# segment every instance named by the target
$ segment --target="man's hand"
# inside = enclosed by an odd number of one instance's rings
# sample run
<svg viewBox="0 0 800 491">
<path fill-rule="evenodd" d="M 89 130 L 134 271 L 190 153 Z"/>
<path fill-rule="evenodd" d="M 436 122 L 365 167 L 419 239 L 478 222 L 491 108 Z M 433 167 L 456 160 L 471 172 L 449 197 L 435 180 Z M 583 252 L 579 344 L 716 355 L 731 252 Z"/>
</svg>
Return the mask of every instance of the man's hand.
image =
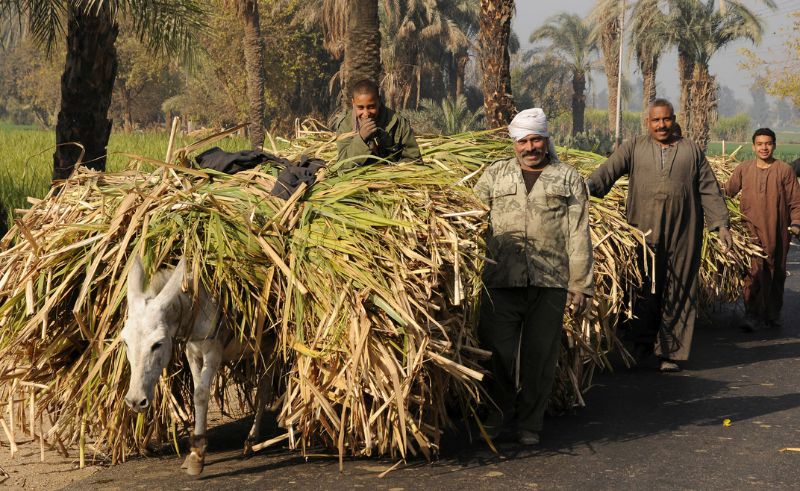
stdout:
<svg viewBox="0 0 800 491">
<path fill-rule="evenodd" d="M 588 303 L 588 298 L 589 298 L 586 294 L 579 292 L 573 292 L 569 291 L 567 295 L 567 303 L 568 309 L 571 315 L 576 316 L 580 316 L 584 314 L 586 310 Z"/>
<path fill-rule="evenodd" d="M 359 134 L 364 142 L 368 142 L 370 138 L 374 135 L 377 130 L 376 122 L 370 118 L 359 118 Z"/>
<path fill-rule="evenodd" d="M 720 227 L 718 233 L 720 241 L 722 245 L 722 252 L 726 253 L 732 248 L 733 244 L 733 240 L 730 231 L 727 227 Z"/>
<path fill-rule="evenodd" d="M 800 225 L 791 225 L 789 228 L 790 233 L 799 239 L 800 239 Z"/>
</svg>

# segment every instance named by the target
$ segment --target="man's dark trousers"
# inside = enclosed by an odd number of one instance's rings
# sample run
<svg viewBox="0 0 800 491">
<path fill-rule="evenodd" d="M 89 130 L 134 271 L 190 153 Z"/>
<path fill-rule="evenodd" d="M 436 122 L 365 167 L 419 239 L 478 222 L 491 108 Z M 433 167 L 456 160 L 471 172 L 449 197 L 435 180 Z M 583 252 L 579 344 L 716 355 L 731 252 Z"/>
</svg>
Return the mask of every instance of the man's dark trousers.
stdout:
<svg viewBox="0 0 800 491">
<path fill-rule="evenodd" d="M 519 430 L 541 431 L 545 412 L 553 384 L 558 356 L 567 294 L 565 289 L 532 287 L 488 288 L 483 295 L 478 333 L 481 345 L 492 352 L 491 368 L 493 376 L 486 382 L 489 394 L 503 413 L 503 423 L 507 424 L 515 420 Z M 520 359 L 520 393 L 516 395 L 514 370 L 520 336 L 521 340 Z"/>
</svg>

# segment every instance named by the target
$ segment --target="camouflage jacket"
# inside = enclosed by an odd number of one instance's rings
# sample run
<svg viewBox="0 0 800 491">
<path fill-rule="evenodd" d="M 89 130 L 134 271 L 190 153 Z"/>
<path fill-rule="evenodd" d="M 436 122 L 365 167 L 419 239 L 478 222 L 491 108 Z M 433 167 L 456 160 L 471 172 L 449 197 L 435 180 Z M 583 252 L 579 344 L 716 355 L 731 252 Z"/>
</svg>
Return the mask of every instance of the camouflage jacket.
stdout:
<svg viewBox="0 0 800 491">
<path fill-rule="evenodd" d="M 402 159 L 419 159 L 421 154 L 410 124 L 405 118 L 385 106 L 381 108 L 376 122 L 378 129 L 375 137 L 376 147 L 374 151 L 354 130 L 354 120 L 352 111 L 348 111 L 337 118 L 334 124 L 337 136 L 338 161 L 349 160 L 341 168 L 347 169 L 367 163 L 370 155 L 394 161 Z"/>
<path fill-rule="evenodd" d="M 494 163 L 486 169 L 475 185 L 476 194 L 490 207 L 490 226 L 487 237 L 487 255 L 497 264 L 487 263 L 482 277 L 486 287 L 521 287 L 532 286 L 558 288 L 593 295 L 594 287 L 592 275 L 593 257 L 589 226 L 588 195 L 584 180 L 572 166 L 559 162 L 552 163 L 545 168 L 529 194 L 516 158 Z"/>
</svg>

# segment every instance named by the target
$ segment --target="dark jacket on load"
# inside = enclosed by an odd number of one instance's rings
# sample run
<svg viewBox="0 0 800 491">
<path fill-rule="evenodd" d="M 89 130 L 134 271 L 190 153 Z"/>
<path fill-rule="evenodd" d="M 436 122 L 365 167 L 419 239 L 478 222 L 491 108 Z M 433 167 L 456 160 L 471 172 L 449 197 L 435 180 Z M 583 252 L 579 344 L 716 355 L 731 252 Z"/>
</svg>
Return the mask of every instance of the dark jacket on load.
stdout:
<svg viewBox="0 0 800 491">
<path fill-rule="evenodd" d="M 230 174 L 234 174 L 268 162 L 282 168 L 277 177 L 277 181 L 271 194 L 286 201 L 303 182 L 310 187 L 315 181 L 317 171 L 326 165 L 324 161 L 306 156 L 301 156 L 299 160 L 295 162 L 261 151 L 225 152 L 217 147 L 213 147 L 197 156 L 195 160 L 200 168 L 211 169 Z"/>
<path fill-rule="evenodd" d="M 378 130 L 370 142 L 365 142 L 354 129 L 354 118 L 352 110 L 338 117 L 334 124 L 337 136 L 338 161 L 349 160 L 340 168 L 345 169 L 356 167 L 374 160 L 367 157 L 371 155 L 393 161 L 398 161 L 402 159 L 417 159 L 421 157 L 420 151 L 409 122 L 403 117 L 391 109 L 384 106 L 380 109 L 376 123 Z"/>
<path fill-rule="evenodd" d="M 195 160 L 200 168 L 211 169 L 228 174 L 234 174 L 254 167 L 268 161 L 277 162 L 281 162 L 285 160 L 265 152 L 252 150 L 250 151 L 228 152 L 224 151 L 217 147 L 213 147 L 196 156 Z"/>
</svg>

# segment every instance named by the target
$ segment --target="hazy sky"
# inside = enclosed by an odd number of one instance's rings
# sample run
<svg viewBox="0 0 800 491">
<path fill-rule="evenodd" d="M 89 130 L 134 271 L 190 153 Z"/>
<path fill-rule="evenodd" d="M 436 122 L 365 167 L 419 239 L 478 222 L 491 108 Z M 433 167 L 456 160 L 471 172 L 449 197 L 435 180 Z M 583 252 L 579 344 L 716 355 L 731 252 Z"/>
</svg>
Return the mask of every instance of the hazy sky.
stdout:
<svg viewBox="0 0 800 491">
<path fill-rule="evenodd" d="M 794 18 L 789 13 L 800 10 L 800 0 L 776 0 L 777 10 L 771 11 L 759 0 L 745 0 L 745 4 L 762 17 L 766 25 L 763 42 L 755 48 L 748 42 L 740 42 L 730 45 L 716 54 L 711 63 L 711 73 L 717 76 L 719 83 L 728 87 L 736 93 L 736 97 L 747 103 L 752 101 L 749 94 L 749 88 L 753 81 L 752 75 L 738 67 L 738 63 L 742 58 L 737 49 L 744 47 L 749 47 L 761 56 L 775 60 L 786 59 L 781 48 L 787 30 L 791 30 Z M 590 12 L 595 2 L 591 0 L 560 0 L 556 1 L 534 0 L 516 0 L 516 16 L 513 22 L 513 29 L 519 37 L 523 49 L 530 46 L 528 39 L 531 32 L 544 23 L 547 18 L 561 12 L 577 13 L 583 17 Z M 657 75 L 659 96 L 677 99 L 678 94 L 677 55 L 673 50 L 660 61 L 659 70 Z M 641 76 L 634 72 L 635 64 L 625 53 L 623 60 L 628 65 L 622 67 L 629 80 L 635 80 Z M 602 71 L 593 74 L 596 92 L 600 92 L 606 84 Z"/>
</svg>

